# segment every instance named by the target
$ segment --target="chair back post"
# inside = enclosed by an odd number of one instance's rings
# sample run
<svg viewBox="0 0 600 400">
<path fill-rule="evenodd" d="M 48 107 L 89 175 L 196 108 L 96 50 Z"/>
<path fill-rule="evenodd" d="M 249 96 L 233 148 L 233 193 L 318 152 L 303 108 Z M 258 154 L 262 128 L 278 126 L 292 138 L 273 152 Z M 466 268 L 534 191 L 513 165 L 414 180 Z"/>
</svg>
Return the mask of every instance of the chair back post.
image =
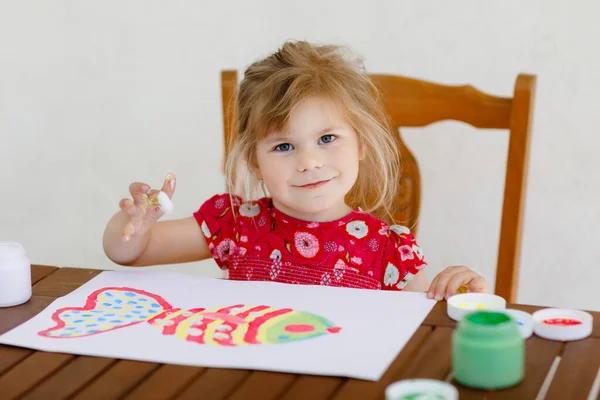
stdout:
<svg viewBox="0 0 600 400">
<path fill-rule="evenodd" d="M 503 297 L 509 302 L 515 302 L 517 293 L 521 252 L 522 230 L 522 224 L 524 213 L 529 162 L 530 147 L 536 84 L 536 77 L 532 75 L 520 74 L 516 80 L 511 110 L 510 129 L 504 196 L 496 275 L 495 293 Z"/>
</svg>

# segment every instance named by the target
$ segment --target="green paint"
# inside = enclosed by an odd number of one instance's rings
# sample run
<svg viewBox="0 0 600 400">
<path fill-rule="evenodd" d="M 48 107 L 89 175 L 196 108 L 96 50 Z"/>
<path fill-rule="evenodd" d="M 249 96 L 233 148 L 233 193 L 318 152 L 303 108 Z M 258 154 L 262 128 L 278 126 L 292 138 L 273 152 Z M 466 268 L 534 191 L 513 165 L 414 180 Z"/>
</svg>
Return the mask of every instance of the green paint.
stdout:
<svg viewBox="0 0 600 400">
<path fill-rule="evenodd" d="M 438 394 L 430 393 L 413 393 L 415 394 L 410 394 L 402 396 L 399 400 L 446 400 L 446 397 L 443 396 Z"/>
<path fill-rule="evenodd" d="M 499 389 L 513 386 L 522 381 L 524 375 L 525 353 L 524 339 L 520 334 L 515 320 L 507 314 L 487 311 L 481 311 L 466 315 L 459 323 L 453 334 L 453 375 L 458 382 L 466 386 L 482 389 Z"/>
<path fill-rule="evenodd" d="M 326 328 L 335 326 L 332 322 L 320 316 L 306 312 L 298 311 L 293 311 L 295 312 L 280 317 L 281 319 L 267 330 L 267 343 L 276 343 L 302 340 L 312 338 L 328 334 Z M 310 332 L 289 332 L 285 330 L 285 327 L 289 325 L 297 325 L 312 325 L 316 328 Z M 281 339 L 280 336 L 288 336 L 288 339 Z"/>
<path fill-rule="evenodd" d="M 509 322 L 511 318 L 507 315 L 503 313 L 489 312 L 481 313 L 477 312 L 477 313 L 468 314 L 465 318 L 466 318 L 471 322 L 478 325 L 496 326 L 502 324 Z"/>
</svg>

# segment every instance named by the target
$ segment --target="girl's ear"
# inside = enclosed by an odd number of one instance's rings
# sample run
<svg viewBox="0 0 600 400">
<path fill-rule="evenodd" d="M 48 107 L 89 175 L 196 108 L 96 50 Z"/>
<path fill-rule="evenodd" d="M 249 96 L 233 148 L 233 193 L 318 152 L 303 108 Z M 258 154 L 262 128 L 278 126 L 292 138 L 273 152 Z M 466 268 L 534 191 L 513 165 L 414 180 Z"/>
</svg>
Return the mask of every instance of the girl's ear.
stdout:
<svg viewBox="0 0 600 400">
<path fill-rule="evenodd" d="M 256 158 L 255 158 L 249 162 L 246 163 L 250 173 L 254 174 L 257 180 L 262 180 L 262 175 L 259 167 Z"/>
<path fill-rule="evenodd" d="M 257 180 L 263 180 L 262 175 L 260 172 L 260 168 L 259 170 L 258 166 L 256 166 L 252 168 L 251 171 L 255 176 Z"/>
</svg>

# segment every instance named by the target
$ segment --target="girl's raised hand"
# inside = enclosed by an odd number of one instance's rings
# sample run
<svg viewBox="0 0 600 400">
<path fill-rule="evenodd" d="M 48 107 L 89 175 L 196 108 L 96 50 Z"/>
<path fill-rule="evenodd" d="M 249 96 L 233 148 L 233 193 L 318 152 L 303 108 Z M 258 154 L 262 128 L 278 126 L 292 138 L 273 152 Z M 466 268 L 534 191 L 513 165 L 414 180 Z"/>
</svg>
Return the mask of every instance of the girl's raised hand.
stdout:
<svg viewBox="0 0 600 400">
<path fill-rule="evenodd" d="M 131 198 L 125 198 L 121 200 L 119 205 L 122 210 L 128 215 L 130 219 L 123 229 L 122 238 L 125 241 L 129 241 L 133 235 L 146 234 L 156 221 L 166 213 L 170 213 L 172 209 L 171 199 L 174 193 L 176 184 L 176 179 L 174 174 L 168 174 L 165 179 L 161 190 L 154 190 L 147 184 L 139 182 L 132 183 L 129 188 Z"/>
</svg>

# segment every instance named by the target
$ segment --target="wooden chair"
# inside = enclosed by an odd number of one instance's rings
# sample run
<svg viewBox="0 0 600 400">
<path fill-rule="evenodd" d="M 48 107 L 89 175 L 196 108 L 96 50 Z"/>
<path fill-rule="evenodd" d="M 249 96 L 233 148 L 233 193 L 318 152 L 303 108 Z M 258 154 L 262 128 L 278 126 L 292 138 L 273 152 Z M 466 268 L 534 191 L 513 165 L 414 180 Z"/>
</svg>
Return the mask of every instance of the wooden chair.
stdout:
<svg viewBox="0 0 600 400">
<path fill-rule="evenodd" d="M 448 86 L 405 77 L 386 75 L 369 75 L 379 90 L 392 125 L 396 129 L 403 127 L 423 127 L 438 121 L 453 120 L 465 122 L 477 128 L 509 130 L 509 141 L 498 257 L 497 261 L 495 293 L 503 297 L 509 302 L 514 302 L 516 298 L 519 270 L 521 237 L 528 169 L 528 161 L 536 81 L 536 76 L 521 74 L 516 79 L 513 97 L 499 97 L 485 94 L 470 86 Z M 404 144 L 400 133 L 397 138 L 402 160 L 402 173 L 398 195 L 393 205 L 394 217 L 397 221 L 405 221 L 415 233 L 418 224 L 421 190 L 419 169 L 415 158 Z M 221 73 L 225 147 L 226 156 L 230 125 L 229 103 L 238 80 L 237 71 L 228 70 Z"/>
</svg>

